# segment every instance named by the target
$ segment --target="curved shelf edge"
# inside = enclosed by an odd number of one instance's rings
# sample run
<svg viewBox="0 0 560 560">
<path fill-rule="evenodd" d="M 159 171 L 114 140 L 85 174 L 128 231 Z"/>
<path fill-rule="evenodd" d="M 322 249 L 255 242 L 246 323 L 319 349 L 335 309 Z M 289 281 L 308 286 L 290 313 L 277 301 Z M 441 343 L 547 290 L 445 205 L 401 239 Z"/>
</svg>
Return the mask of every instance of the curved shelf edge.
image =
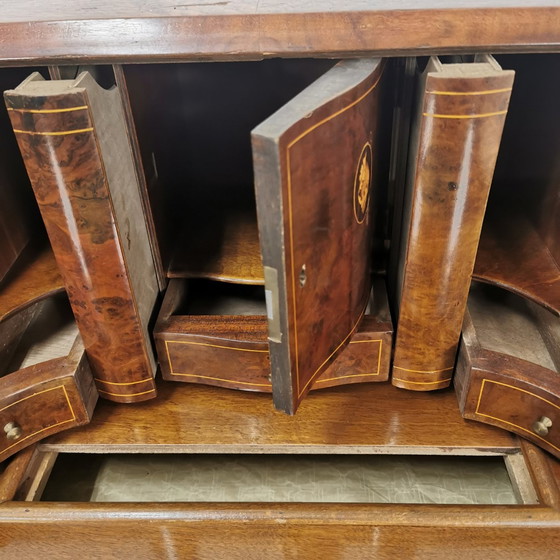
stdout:
<svg viewBox="0 0 560 560">
<path fill-rule="evenodd" d="M 503 211 L 500 215 L 494 214 L 486 219 L 482 233 L 472 279 L 500 287 L 531 300 L 560 317 L 560 267 L 529 220 L 518 213 Z"/>
<path fill-rule="evenodd" d="M 52 250 L 48 247 L 30 247 L 21 258 L 14 268 L 4 280 L 0 286 L 0 323 L 27 309 L 34 304 L 56 294 L 64 291 L 64 286 Z"/>
</svg>

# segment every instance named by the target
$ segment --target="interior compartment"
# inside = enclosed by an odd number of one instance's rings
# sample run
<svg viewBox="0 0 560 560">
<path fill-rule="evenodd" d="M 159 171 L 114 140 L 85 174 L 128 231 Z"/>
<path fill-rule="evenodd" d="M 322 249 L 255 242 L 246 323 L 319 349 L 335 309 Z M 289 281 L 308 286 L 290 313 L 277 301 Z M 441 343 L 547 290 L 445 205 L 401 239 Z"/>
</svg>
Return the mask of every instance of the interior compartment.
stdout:
<svg viewBox="0 0 560 560">
<path fill-rule="evenodd" d="M 535 312 L 533 304 L 525 299 L 499 287 L 491 286 L 475 282 L 472 286 L 468 304 L 469 315 L 478 340 L 482 347 L 488 350 L 534 363 L 557 373 L 556 366 L 549 350 L 549 346 L 543 335 L 544 324 Z M 560 319 L 556 317 L 551 317 L 552 321 L 560 326 Z"/>
<path fill-rule="evenodd" d="M 295 59 L 228 63 L 200 63 L 161 65 L 131 65 L 124 68 L 135 121 L 141 143 L 143 161 L 149 179 L 150 197 L 165 267 L 170 277 L 202 276 L 233 282 L 264 283 L 260 261 L 254 192 L 250 131 L 335 64 L 332 60 Z"/>
<path fill-rule="evenodd" d="M 501 457 L 450 457 L 339 455 L 292 456 L 286 455 L 116 455 L 60 454 L 42 496 L 42 501 L 95 502 L 224 502 L 383 503 L 498 504 L 520 504 Z"/>
<path fill-rule="evenodd" d="M 497 57 L 503 65 L 516 71 L 510 106 L 507 117 L 474 273 L 475 278 L 499 285 L 531 299 L 560 316 L 560 128 L 560 54 L 543 54 L 538 56 L 514 55 Z"/>
<path fill-rule="evenodd" d="M 32 239 L 36 242 L 46 236 L 21 155 L 12 128 L 7 110 L 2 99 L 0 111 L 0 290 L 3 279 Z M 25 79 L 31 72 L 38 71 L 47 76 L 47 69 L 33 68 L 0 68 L 0 92 L 15 87 Z"/>
<path fill-rule="evenodd" d="M 251 315 L 266 316 L 265 291 L 263 286 L 224 283 L 203 279 L 190 279 L 185 286 L 186 297 L 182 298 L 175 311 L 176 315 L 208 315 L 231 316 L 242 316 Z"/>
</svg>

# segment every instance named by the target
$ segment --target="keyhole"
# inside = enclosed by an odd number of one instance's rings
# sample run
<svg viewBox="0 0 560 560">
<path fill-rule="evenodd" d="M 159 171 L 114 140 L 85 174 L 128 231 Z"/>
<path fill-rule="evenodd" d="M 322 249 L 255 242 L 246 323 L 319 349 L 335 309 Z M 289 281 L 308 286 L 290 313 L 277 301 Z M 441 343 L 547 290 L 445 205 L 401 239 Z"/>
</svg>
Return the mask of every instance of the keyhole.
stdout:
<svg viewBox="0 0 560 560">
<path fill-rule="evenodd" d="M 304 287 L 305 284 L 307 279 L 306 272 L 306 265 L 304 264 L 301 269 L 299 276 L 299 282 L 301 287 Z"/>
</svg>

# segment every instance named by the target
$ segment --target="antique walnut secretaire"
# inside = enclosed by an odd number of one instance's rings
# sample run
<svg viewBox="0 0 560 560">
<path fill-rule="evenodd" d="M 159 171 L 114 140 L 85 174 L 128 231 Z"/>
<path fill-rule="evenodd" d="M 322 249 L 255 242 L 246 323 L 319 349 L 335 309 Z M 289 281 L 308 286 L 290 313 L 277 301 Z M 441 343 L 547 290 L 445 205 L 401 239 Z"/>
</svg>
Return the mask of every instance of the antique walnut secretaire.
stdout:
<svg viewBox="0 0 560 560">
<path fill-rule="evenodd" d="M 140 7 L 125 2 L 42 6 L 31 0 L 1 7 L 0 82 L 7 106 L 0 113 L 0 440 L 1 549 L 9 558 L 73 555 L 91 534 L 89 556 L 206 557 L 316 556 L 318 549 L 328 556 L 490 557 L 494 551 L 525 558 L 549 557 L 559 545 L 560 506 L 558 346 L 559 298 L 560 8 L 553 2 L 491 2 L 312 3 L 304 6 L 246 1 L 167 4 L 154 0 Z M 71 453 L 346 454 L 494 456 L 505 462 L 519 501 L 516 505 L 237 504 L 227 503 L 48 503 L 39 499 L 58 456 Z M 441 342 L 444 365 L 415 365 L 421 349 L 433 350 Z M 427 392 L 394 388 L 396 365 L 410 388 L 436 382 Z M 394 340 L 406 334 L 407 360 L 394 359 Z M 147 545 L 138 548 L 138 526 Z M 399 334 L 399 317 L 408 321 Z"/>
</svg>

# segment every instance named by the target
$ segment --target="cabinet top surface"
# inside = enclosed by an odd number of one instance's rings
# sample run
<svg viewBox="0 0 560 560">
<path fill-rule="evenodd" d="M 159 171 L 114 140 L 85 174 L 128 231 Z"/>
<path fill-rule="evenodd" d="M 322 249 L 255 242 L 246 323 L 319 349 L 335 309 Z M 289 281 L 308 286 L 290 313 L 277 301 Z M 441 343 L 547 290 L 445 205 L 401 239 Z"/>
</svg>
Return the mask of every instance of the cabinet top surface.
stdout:
<svg viewBox="0 0 560 560">
<path fill-rule="evenodd" d="M 363 11 L 367 12 L 409 10 L 420 12 L 427 10 L 467 9 L 474 10 L 489 8 L 536 8 L 560 6 L 559 0 L 344 0 L 310 0 L 303 2 L 296 0 L 198 0 L 190 2 L 174 2 L 170 0 L 147 0 L 140 3 L 134 0 L 97 0 L 93 2 L 56 0 L 46 3 L 41 0 L 10 0 L 3 4 L 0 22 L 32 22 L 69 21 L 132 18 L 148 19 L 163 17 L 180 18 L 186 16 L 210 15 L 215 16 L 241 15 L 335 13 Z"/>
<path fill-rule="evenodd" d="M 560 52 L 560 0 L 310 0 L 306 2 L 295 0 L 197 0 L 179 3 L 163 0 L 99 0 L 95 2 L 55 0 L 46 3 L 39 0 L 10 0 L 3 3 L 0 15 L 0 64 L 31 64 L 186 61 L 191 60 L 254 60 L 277 56 L 321 56 L 344 57 L 370 55 L 416 55 L 485 52 Z"/>
</svg>

